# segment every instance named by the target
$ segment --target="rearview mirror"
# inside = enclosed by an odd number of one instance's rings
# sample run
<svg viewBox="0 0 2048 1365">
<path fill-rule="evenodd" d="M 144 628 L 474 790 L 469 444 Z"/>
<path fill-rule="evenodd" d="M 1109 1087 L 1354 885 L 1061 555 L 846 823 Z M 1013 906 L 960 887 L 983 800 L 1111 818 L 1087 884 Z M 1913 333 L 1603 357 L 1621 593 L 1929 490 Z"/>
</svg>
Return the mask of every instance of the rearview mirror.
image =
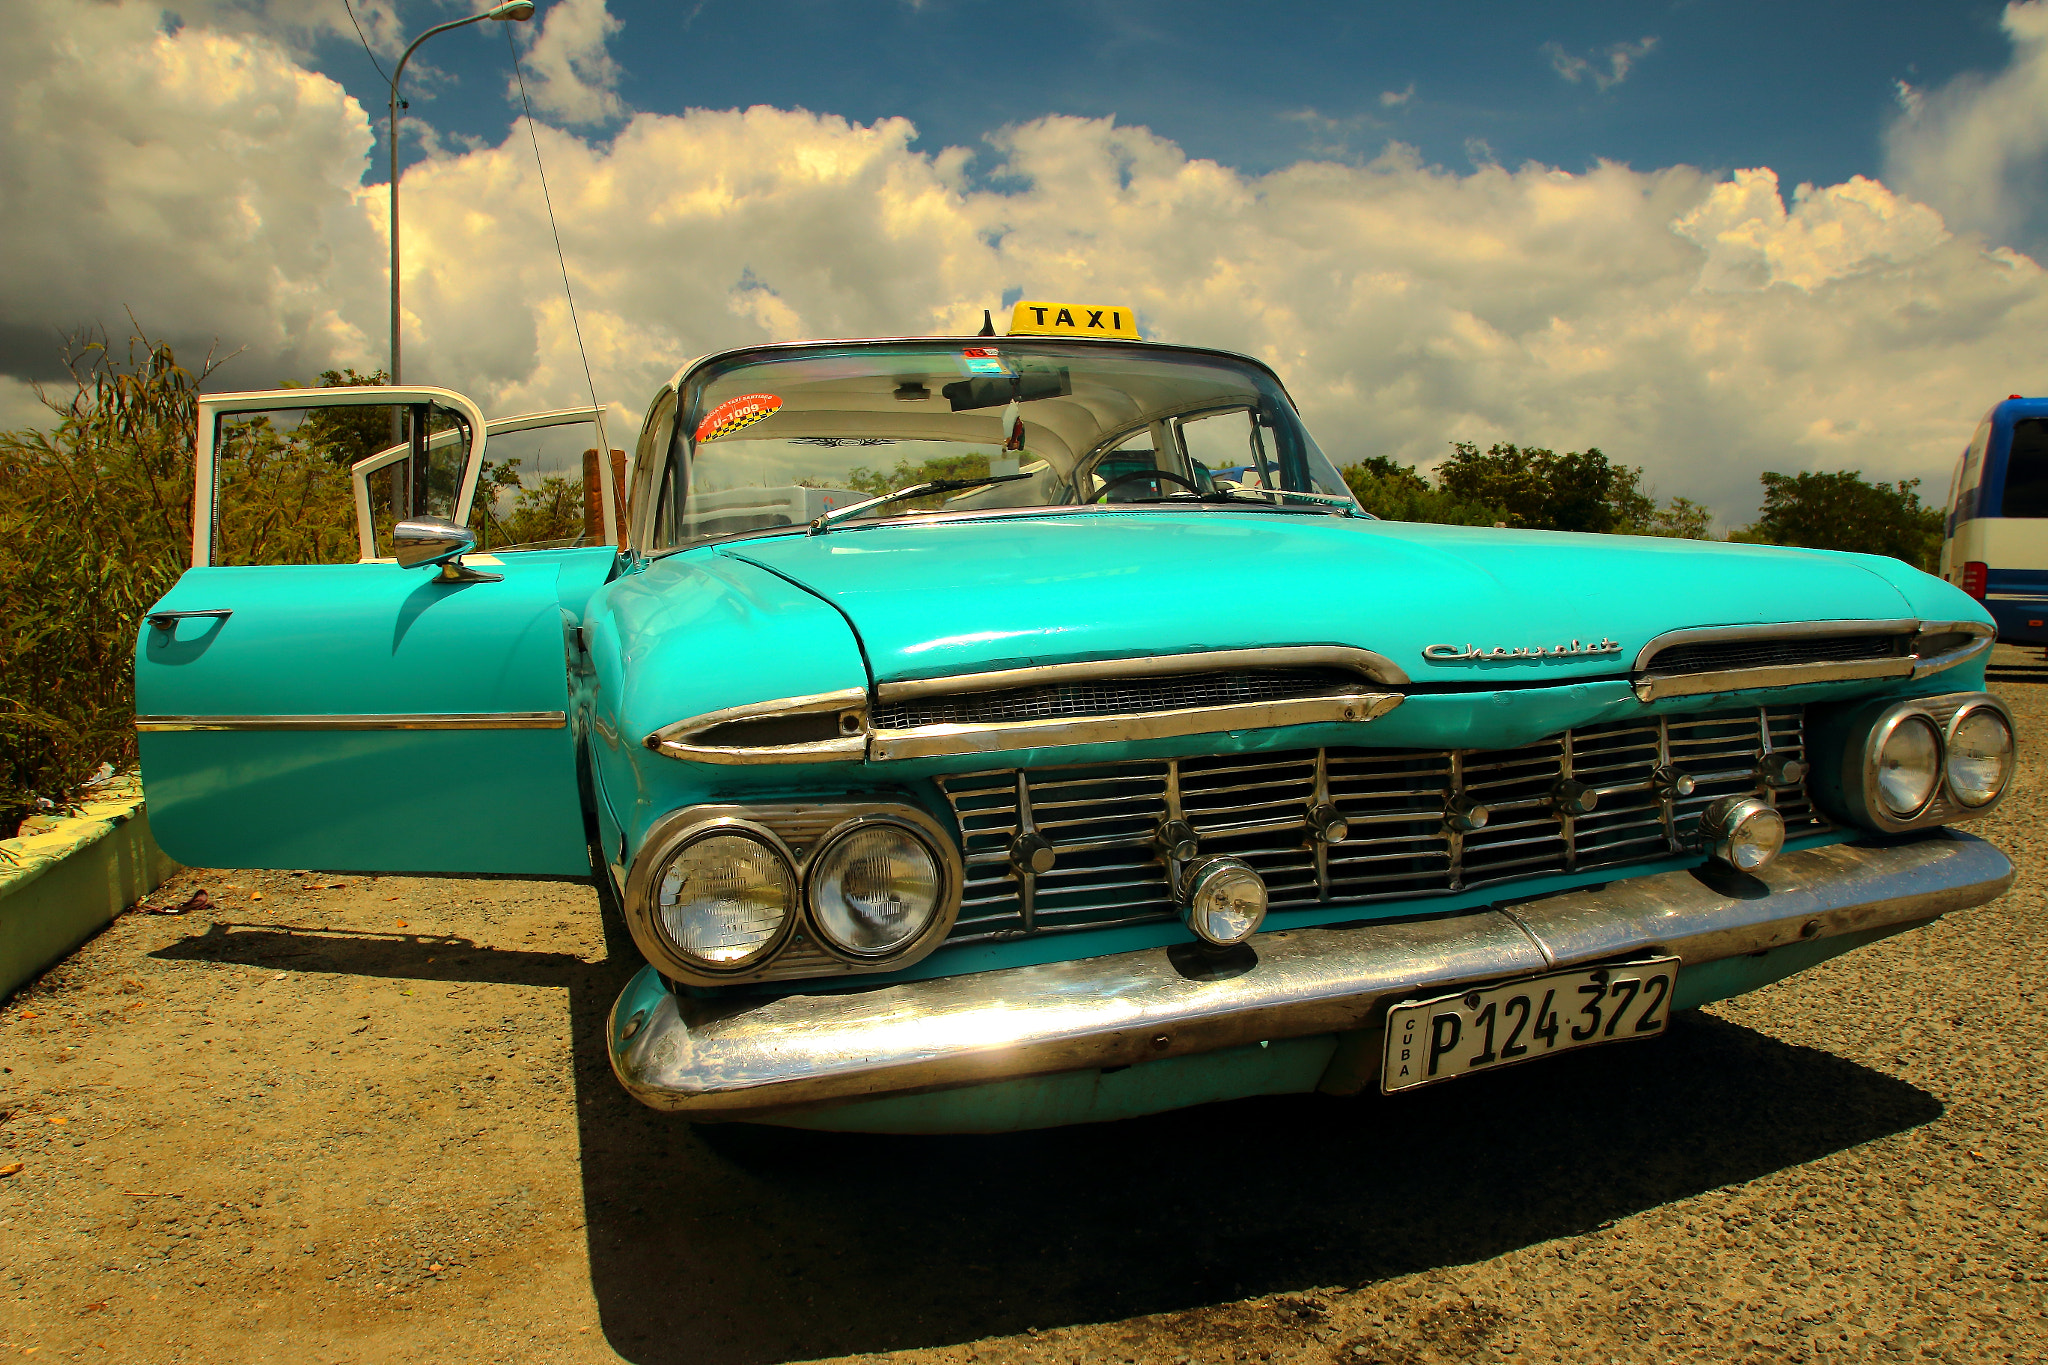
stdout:
<svg viewBox="0 0 2048 1365">
<path fill-rule="evenodd" d="M 399 522 L 392 531 L 393 553 L 399 565 L 406 568 L 428 567 L 445 563 L 473 548 L 476 538 L 468 528 L 439 517 L 419 517 Z"/>
<path fill-rule="evenodd" d="M 463 565 L 458 557 L 475 545 L 474 533 L 462 525 L 437 517 L 418 517 L 399 522 L 392 530 L 393 553 L 399 565 L 406 568 L 440 566 L 439 582 L 499 582 L 504 575 L 483 573 Z"/>
</svg>

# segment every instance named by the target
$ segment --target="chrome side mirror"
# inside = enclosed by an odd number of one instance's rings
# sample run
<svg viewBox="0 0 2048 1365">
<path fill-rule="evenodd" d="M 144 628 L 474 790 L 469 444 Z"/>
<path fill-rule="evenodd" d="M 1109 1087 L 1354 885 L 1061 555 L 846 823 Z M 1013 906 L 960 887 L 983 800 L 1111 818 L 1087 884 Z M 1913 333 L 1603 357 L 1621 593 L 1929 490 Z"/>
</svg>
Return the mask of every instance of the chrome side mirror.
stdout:
<svg viewBox="0 0 2048 1365">
<path fill-rule="evenodd" d="M 393 554 L 400 566 L 406 568 L 440 566 L 440 578 L 446 581 L 502 581 L 502 575 L 483 574 L 462 565 L 458 556 L 474 548 L 476 538 L 467 527 L 439 517 L 416 517 L 399 522 L 392 531 Z"/>
</svg>

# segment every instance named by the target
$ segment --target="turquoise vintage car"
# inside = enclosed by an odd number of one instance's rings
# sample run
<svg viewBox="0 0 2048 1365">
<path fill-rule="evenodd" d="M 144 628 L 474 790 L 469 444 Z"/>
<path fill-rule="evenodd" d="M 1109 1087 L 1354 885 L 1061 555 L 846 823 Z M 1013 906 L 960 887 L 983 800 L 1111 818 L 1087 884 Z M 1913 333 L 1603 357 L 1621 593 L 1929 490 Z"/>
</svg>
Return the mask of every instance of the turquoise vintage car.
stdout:
<svg viewBox="0 0 2048 1365">
<path fill-rule="evenodd" d="M 1114 1118 L 1231 1097 L 1376 1088 L 1389 1094 L 1601 1043 L 1655 1040 L 1673 1013 L 1741 993 L 2003 892 L 2013 871 L 1995 847 L 1950 827 L 1996 808 L 2013 771 L 2013 721 L 1983 685 L 1991 618 L 1959 589 L 1886 558 L 1729 544 L 1394 523 L 1362 515 L 1267 364 L 1212 350 L 1093 336 L 1051 318 L 1037 334 L 751 346 L 692 362 L 653 397 L 620 506 L 605 480 L 602 543 L 477 554 L 464 520 L 501 424 L 440 389 L 213 395 L 201 409 L 195 563 L 151 614 L 137 645 L 138 728 L 154 832 L 173 858 L 194 865 L 594 879 L 616 897 L 645 962 L 610 1016 L 611 1063 L 633 1096 L 690 1118 L 880 1131 L 1004 1130 Z M 364 521 L 361 563 L 245 566 L 218 562 L 217 443 L 241 413 L 372 401 L 441 410 L 444 429 L 380 459 L 417 470 L 396 527 Z"/>
</svg>

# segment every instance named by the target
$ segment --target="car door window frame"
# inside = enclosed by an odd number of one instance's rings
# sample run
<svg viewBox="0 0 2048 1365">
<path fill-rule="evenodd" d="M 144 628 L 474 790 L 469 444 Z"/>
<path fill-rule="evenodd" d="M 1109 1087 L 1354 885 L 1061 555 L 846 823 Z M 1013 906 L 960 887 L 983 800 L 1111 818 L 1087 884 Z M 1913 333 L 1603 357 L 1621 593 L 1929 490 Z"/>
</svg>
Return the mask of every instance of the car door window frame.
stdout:
<svg viewBox="0 0 2048 1365">
<path fill-rule="evenodd" d="M 384 449 L 350 466 L 362 559 L 366 562 L 378 559 L 368 477 L 410 456 L 411 448 L 409 442 Z M 603 449 L 603 433 L 597 421 L 604 409 L 588 407 L 543 411 L 489 420 L 483 424 L 486 451 L 489 436 L 586 423 L 597 429 L 598 446 Z M 617 545 L 619 517 L 607 451 L 600 461 L 600 492 L 604 516 L 604 545 Z M 427 444 L 429 450 L 444 448 L 460 439 L 460 431 L 450 430 L 431 434 Z M 465 482 L 465 498 L 473 499 L 475 474 L 468 473 Z M 470 509 L 467 500 L 461 506 L 465 523 Z"/>
<path fill-rule="evenodd" d="M 197 404 L 195 440 L 195 495 L 191 567 L 210 567 L 218 535 L 218 458 L 221 442 L 221 418 L 242 413 L 304 411 L 321 408 L 366 406 L 385 407 L 441 406 L 467 422 L 470 434 L 468 456 L 454 504 L 455 512 L 466 519 L 481 468 L 487 423 L 476 403 L 460 393 L 436 387 L 365 386 L 329 389 L 289 389 L 200 395 Z M 410 443 L 400 451 L 410 452 Z"/>
</svg>

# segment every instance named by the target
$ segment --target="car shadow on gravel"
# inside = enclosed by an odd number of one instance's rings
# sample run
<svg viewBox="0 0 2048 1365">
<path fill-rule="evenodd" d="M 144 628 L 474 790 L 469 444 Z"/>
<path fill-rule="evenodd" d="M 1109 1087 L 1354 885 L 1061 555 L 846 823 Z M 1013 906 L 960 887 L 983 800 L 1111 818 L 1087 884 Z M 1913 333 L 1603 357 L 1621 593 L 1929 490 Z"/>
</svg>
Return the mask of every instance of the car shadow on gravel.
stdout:
<svg viewBox="0 0 2048 1365">
<path fill-rule="evenodd" d="M 1364 1283 L 1430 1268 L 1478 1261 L 1921 1125 L 1942 1113 L 1935 1097 L 1893 1077 L 1705 1015 L 1682 1016 L 1663 1041 L 1586 1052 L 1398 1098 L 1305 1096 L 1230 1103 L 1112 1124 L 999 1136 L 915 1137 L 825 1134 L 750 1126 L 696 1126 L 644 1109 L 622 1093 L 608 1070 L 603 1034 L 608 1009 L 639 961 L 613 912 L 606 915 L 608 961 L 480 948 L 457 939 L 219 925 L 156 956 L 436 980 L 514 982 L 565 988 L 573 1034 L 586 1228 L 594 1294 L 610 1346 L 635 1365 L 747 1365 L 962 1342 L 1025 1330 L 1175 1311 L 1269 1293 Z"/>
</svg>

